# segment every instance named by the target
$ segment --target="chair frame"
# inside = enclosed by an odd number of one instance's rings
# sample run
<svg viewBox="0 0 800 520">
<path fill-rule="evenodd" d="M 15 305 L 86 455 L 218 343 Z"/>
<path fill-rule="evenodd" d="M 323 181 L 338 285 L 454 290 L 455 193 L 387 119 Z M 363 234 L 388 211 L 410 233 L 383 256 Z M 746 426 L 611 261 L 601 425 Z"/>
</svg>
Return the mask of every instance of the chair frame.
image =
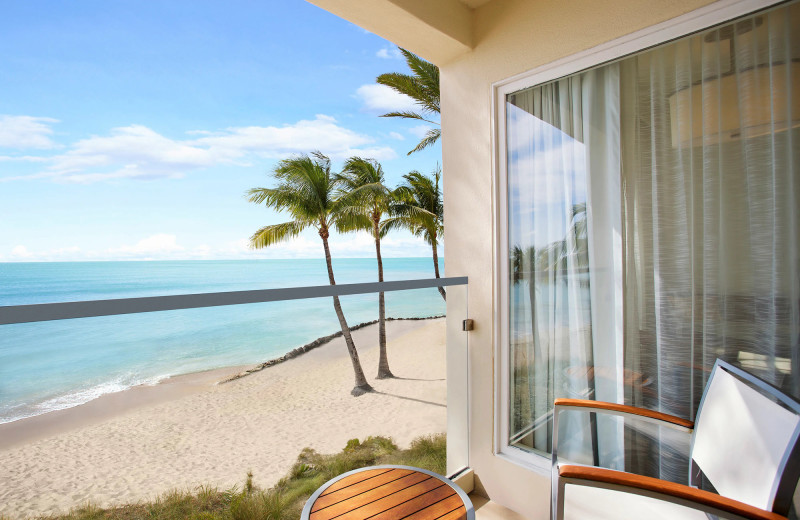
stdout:
<svg viewBox="0 0 800 520">
<path fill-rule="evenodd" d="M 772 511 L 766 511 L 754 506 L 696 488 L 701 472 L 691 457 L 694 446 L 694 422 L 674 416 L 641 408 L 613 403 L 576 399 L 555 399 L 553 419 L 551 520 L 563 520 L 565 485 L 570 484 L 588 486 L 630 493 L 662 500 L 726 518 L 776 520 L 785 519 L 791 507 L 793 495 L 800 473 L 800 423 L 794 430 L 790 443 L 780 463 L 776 480 L 773 487 L 774 495 Z M 588 466 L 566 465 L 559 467 L 557 456 L 558 434 L 558 418 L 563 409 L 582 410 L 593 413 L 630 417 L 672 428 L 691 434 L 689 486 L 619 471 Z M 800 416 L 800 402 L 774 386 L 749 373 L 719 359 L 715 363 L 706 389 L 719 369 L 724 370 Z M 696 416 L 700 419 L 706 395 L 704 391 Z"/>
</svg>

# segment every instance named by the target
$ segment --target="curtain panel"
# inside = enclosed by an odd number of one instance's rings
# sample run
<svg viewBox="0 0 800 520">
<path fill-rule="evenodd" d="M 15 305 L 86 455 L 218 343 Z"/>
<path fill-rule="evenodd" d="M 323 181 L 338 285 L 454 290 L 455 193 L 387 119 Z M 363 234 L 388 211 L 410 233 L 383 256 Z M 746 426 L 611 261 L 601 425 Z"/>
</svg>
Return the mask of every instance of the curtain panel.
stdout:
<svg viewBox="0 0 800 520">
<path fill-rule="evenodd" d="M 693 419 L 714 360 L 721 358 L 754 373 L 800 399 L 800 30 L 800 3 L 793 2 L 669 43 L 607 65 L 509 95 L 506 106 L 508 183 L 509 273 L 510 445 L 543 452 L 550 451 L 553 398 L 576 397 L 621 402 Z M 604 465 L 677 480 L 685 479 L 686 460 L 661 448 L 657 436 L 623 432 L 613 424 L 566 422 L 565 428 L 581 441 L 591 440 Z"/>
<path fill-rule="evenodd" d="M 623 155 L 627 166 L 623 172 L 623 206 L 625 234 L 625 369 L 648 375 L 654 383 L 646 387 L 626 386 L 626 403 L 693 419 L 713 363 L 718 357 L 748 370 L 800 399 L 800 328 L 798 322 L 800 299 L 800 213 L 800 137 L 798 131 L 800 100 L 800 43 L 797 32 L 800 7 L 796 4 L 751 17 L 656 49 L 623 61 Z M 636 472 L 671 475 L 676 470 L 655 450 L 649 450 L 649 460 L 637 463 Z"/>
</svg>

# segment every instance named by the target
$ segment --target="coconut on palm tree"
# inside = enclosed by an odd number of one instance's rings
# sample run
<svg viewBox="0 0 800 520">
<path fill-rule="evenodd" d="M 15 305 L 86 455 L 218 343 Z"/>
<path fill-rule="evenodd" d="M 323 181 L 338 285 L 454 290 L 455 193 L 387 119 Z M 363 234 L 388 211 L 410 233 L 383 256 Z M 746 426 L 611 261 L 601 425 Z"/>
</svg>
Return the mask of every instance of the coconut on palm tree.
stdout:
<svg viewBox="0 0 800 520">
<path fill-rule="evenodd" d="M 386 221 L 385 226 L 389 229 L 396 227 L 403 227 L 409 230 L 416 236 L 422 237 L 432 248 L 435 277 L 440 278 L 438 255 L 438 245 L 444 234 L 442 193 L 440 187 L 441 169 L 437 167 L 430 178 L 417 171 L 413 171 L 403 176 L 405 182 L 394 191 L 397 200 L 392 209 L 394 216 Z M 446 301 L 446 293 L 443 287 L 437 287 L 441 295 Z"/>
<path fill-rule="evenodd" d="M 380 164 L 376 160 L 352 157 L 346 161 L 341 175 L 336 178 L 342 185 L 342 202 L 351 214 L 351 218 L 337 221 L 337 229 L 344 232 L 363 230 L 371 233 L 375 244 L 378 272 L 378 282 L 384 282 L 381 250 L 381 238 L 386 232 L 382 218 L 389 212 L 394 199 L 392 191 L 384 185 L 384 173 Z M 379 292 L 379 364 L 377 378 L 381 379 L 394 377 L 389 366 L 386 348 L 385 302 L 384 292 Z"/>
<path fill-rule="evenodd" d="M 316 229 L 322 241 L 330 284 L 335 286 L 335 281 L 328 241 L 331 229 L 350 218 L 337 195 L 341 181 L 331 172 L 330 159 L 319 152 L 314 152 L 311 156 L 303 155 L 281 160 L 272 172 L 279 184 L 274 188 L 254 188 L 247 191 L 248 201 L 258 204 L 264 204 L 268 207 L 280 211 L 287 211 L 294 219 L 290 221 L 263 227 L 250 236 L 250 245 L 258 250 L 297 236 L 305 229 L 311 227 Z M 338 296 L 333 296 L 334 308 L 342 330 L 355 374 L 355 385 L 351 393 L 354 397 L 373 390 L 365 378 L 360 362 L 358 354 L 342 309 Z"/>
<path fill-rule="evenodd" d="M 387 86 L 399 93 L 409 96 L 420 109 L 416 111 L 398 111 L 385 114 L 380 117 L 395 117 L 419 120 L 439 126 L 440 124 L 437 120 L 440 114 L 440 99 L 439 70 L 437 66 L 404 49 L 399 48 L 413 74 L 391 73 L 382 74 L 376 78 L 377 83 Z M 440 128 L 431 128 L 414 149 L 410 151 L 408 155 L 431 146 L 437 142 L 441 134 Z"/>
</svg>

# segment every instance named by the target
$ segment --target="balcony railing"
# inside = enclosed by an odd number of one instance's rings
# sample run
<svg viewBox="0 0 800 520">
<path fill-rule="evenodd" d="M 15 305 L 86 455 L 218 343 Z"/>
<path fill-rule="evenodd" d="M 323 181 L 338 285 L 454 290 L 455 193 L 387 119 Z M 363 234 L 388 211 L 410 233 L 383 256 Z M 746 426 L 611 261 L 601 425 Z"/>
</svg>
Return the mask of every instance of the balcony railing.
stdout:
<svg viewBox="0 0 800 520">
<path fill-rule="evenodd" d="M 0 473 L 0 481 L 18 482 L 0 501 L 10 504 L 6 514 L 51 512 L 66 507 L 59 500 L 39 511 L 20 504 L 29 498 L 13 474 L 15 461 L 34 473 L 60 472 L 52 488 L 40 483 L 28 492 L 37 496 L 76 497 L 76 501 L 107 500 L 111 490 L 92 496 L 95 483 L 118 477 L 121 481 L 110 485 L 119 500 L 140 498 L 130 489 L 145 489 L 148 496 L 157 492 L 158 479 L 169 478 L 172 489 L 207 484 L 224 487 L 239 483 L 249 469 L 268 487 L 285 474 L 302 449 L 309 446 L 322 453 L 342 450 L 349 439 L 378 435 L 394 437 L 401 446 L 416 436 L 434 433 L 429 427 L 447 432 L 447 474 L 455 475 L 468 466 L 468 336 L 461 328 L 467 316 L 467 277 L 441 278 L 82 301 L 0 306 L 0 411 L 6 422 L 0 424 L 0 448 L 8 465 Z M 78 381 L 90 395 L 100 382 L 80 375 L 81 358 L 71 359 L 63 344 L 75 344 L 76 339 L 94 346 L 82 353 L 114 373 L 135 356 L 143 381 L 160 370 L 158 363 L 174 363 L 175 376 L 158 385 L 138 386 L 132 390 L 145 397 L 132 406 L 123 397 L 131 392 L 110 393 L 81 407 L 41 414 L 43 402 L 57 411 L 59 396 Z M 330 299 L 339 296 L 354 338 L 364 372 L 375 391 L 371 397 L 350 397 L 354 373 L 344 345 L 319 348 L 338 338 L 317 338 L 321 326 L 333 337 L 340 331 Z M 64 388 L 36 389 L 2 376 L 29 369 L 2 362 L 3 349 L 29 352 L 28 360 L 42 363 L 41 381 L 63 381 Z M 386 294 L 387 352 L 394 379 L 376 380 L 378 349 L 377 327 L 362 326 L 378 320 L 378 294 Z M 226 329 L 252 327 L 253 347 L 229 357 Z M 266 369 L 270 384 L 241 383 L 219 390 L 209 385 L 210 378 L 248 380 L 243 376 Z M 88 458 L 74 461 L 74 481 L 69 483 L 71 468 L 47 468 L 47 450 L 62 464 L 69 453 L 82 453 Z M 180 413 L 170 414 L 178 397 L 198 411 L 188 424 Z M 241 442 L 248 442 L 248 461 L 219 454 Z M 249 408 L 230 394 L 253 392 L 243 402 L 278 401 L 274 406 Z M 136 469 L 121 467 L 112 458 L 116 449 L 122 462 L 136 452 Z M 237 367 L 207 376 L 177 375 L 216 367 Z M 445 307 L 437 288 L 447 287 L 447 317 L 430 309 Z M 393 430 L 405 413 L 424 417 Z M 209 388 L 225 396 L 224 400 L 202 401 Z M 78 442 L 99 443 L 96 451 L 75 448 Z M 251 433 L 224 438 L 232 426 Z M 171 455 L 174 459 L 162 468 L 151 461 Z M 213 349 L 191 352 L 194 344 L 213 344 Z M 263 420 L 252 415 L 272 413 L 267 429 Z M 269 373 L 270 367 L 291 359 L 292 363 Z M 161 412 L 148 415 L 142 410 L 162 406 Z M 433 313 L 440 317 L 427 322 L 401 320 L 430 318 Z M 178 352 L 181 361 L 164 361 Z M 7 422 L 12 415 L 26 418 Z M 135 421 L 157 421 L 144 426 Z M 31 449 L 43 456 L 30 456 Z"/>
</svg>

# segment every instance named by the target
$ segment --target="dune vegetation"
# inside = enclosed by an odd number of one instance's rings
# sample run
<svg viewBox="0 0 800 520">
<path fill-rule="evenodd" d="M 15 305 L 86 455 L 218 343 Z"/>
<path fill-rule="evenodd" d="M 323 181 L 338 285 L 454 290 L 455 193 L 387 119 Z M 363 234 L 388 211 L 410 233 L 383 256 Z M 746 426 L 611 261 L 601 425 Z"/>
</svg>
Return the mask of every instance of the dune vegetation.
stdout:
<svg viewBox="0 0 800 520">
<path fill-rule="evenodd" d="M 304 503 L 316 489 L 327 481 L 343 473 L 366 466 L 388 464 L 415 466 L 444 474 L 446 461 L 446 439 L 444 433 L 416 438 L 408 449 L 400 450 L 389 437 L 369 437 L 362 441 L 353 438 L 341 452 L 329 455 L 321 454 L 307 448 L 301 452 L 288 474 L 270 489 L 262 489 L 257 484 L 257 472 L 248 471 L 242 485 L 223 490 L 203 485 L 194 490 L 172 490 L 151 501 L 104 508 L 89 504 L 71 510 L 68 514 L 40 518 L 50 520 L 171 520 L 183 519 L 204 520 L 286 520 L 299 518 Z M 11 520 L 1 516 L 0 520 Z"/>
</svg>

